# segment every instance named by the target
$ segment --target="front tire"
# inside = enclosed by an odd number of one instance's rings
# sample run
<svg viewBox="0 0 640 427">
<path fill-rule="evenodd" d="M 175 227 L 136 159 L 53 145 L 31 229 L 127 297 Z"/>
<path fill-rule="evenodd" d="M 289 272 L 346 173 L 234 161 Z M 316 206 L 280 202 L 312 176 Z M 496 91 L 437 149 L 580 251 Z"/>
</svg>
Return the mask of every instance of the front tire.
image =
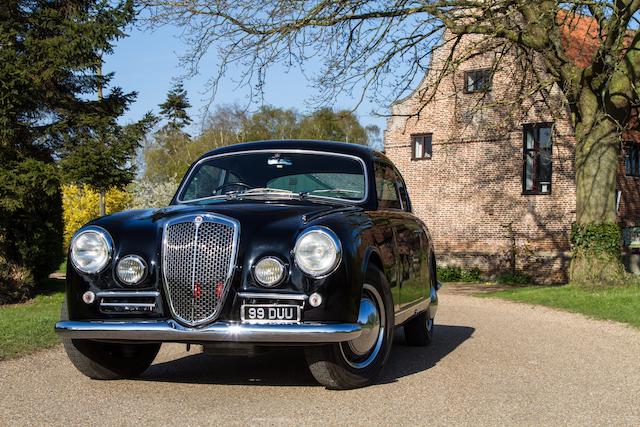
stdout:
<svg viewBox="0 0 640 427">
<path fill-rule="evenodd" d="M 309 347 L 304 351 L 310 371 L 319 383 L 330 389 L 352 389 L 361 387 L 371 384 L 380 374 L 389 356 L 393 340 L 394 320 L 393 303 L 388 284 L 382 272 L 375 267 L 370 269 L 367 273 L 362 295 L 358 320 L 364 326 L 362 335 L 354 340 L 347 342 L 315 347 Z"/>
<path fill-rule="evenodd" d="M 152 364 L 162 344 L 128 344 L 110 343 L 87 340 L 76 340 L 63 338 L 62 342 L 69 359 L 78 371 L 90 378 L 98 380 L 113 380 L 131 378 L 141 375 Z M 66 301 L 62 305 L 61 320 L 68 320 Z"/>
</svg>

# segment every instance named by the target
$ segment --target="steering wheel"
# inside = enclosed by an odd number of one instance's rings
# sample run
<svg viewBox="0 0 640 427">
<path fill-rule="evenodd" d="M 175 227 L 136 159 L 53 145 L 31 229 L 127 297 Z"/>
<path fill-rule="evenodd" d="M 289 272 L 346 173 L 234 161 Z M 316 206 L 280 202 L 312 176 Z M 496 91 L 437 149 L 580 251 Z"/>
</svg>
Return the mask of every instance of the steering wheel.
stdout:
<svg viewBox="0 0 640 427">
<path fill-rule="evenodd" d="M 247 189 L 249 189 L 253 188 L 253 187 L 249 185 L 242 182 L 234 182 L 230 183 L 226 183 L 221 185 L 217 187 L 213 190 L 212 194 L 217 194 L 219 191 L 228 187 L 234 186 L 238 186 L 243 187 Z"/>
</svg>

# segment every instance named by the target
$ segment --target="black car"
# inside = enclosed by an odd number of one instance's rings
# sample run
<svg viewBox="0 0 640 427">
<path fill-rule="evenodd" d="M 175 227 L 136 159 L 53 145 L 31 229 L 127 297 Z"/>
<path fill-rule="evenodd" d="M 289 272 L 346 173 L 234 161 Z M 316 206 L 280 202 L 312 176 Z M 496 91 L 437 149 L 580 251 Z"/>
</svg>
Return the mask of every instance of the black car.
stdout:
<svg viewBox="0 0 640 427">
<path fill-rule="evenodd" d="M 413 214 L 404 181 L 395 166 L 381 153 L 359 145 L 314 141 L 265 141 L 228 146 L 207 153 L 190 167 L 170 205 L 163 209 L 130 211 L 101 217 L 78 230 L 70 246 L 65 307 L 55 327 L 73 364 L 84 374 L 94 379 L 115 379 L 137 376 L 150 366 L 163 342 L 202 344 L 205 350 L 253 351 L 262 347 L 303 345 L 310 370 L 318 381 L 329 388 L 353 388 L 372 383 L 390 355 L 394 329 L 402 325 L 409 345 L 426 345 L 431 342 L 438 299 L 434 249 L 426 225 Z"/>
</svg>

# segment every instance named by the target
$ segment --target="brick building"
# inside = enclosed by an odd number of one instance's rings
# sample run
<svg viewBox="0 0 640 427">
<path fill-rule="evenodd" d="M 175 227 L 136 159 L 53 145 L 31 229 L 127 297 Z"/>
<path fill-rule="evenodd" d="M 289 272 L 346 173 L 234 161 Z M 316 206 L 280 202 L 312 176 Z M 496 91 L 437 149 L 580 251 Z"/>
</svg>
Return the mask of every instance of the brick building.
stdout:
<svg viewBox="0 0 640 427">
<path fill-rule="evenodd" d="M 523 96 L 533 84 L 522 70 L 516 47 L 487 48 L 488 39 L 469 34 L 454 49 L 442 47 L 433 54 L 429 71 L 416 90 L 406 98 L 394 104 L 385 134 L 385 152 L 394 161 L 406 180 L 416 214 L 426 221 L 433 236 L 440 264 L 480 268 L 488 277 L 509 269 L 514 265 L 541 283 L 566 282 L 570 256 L 570 228 L 575 219 L 576 200 L 574 162 L 574 134 L 564 96 L 554 87 L 545 95 Z M 640 223 L 640 157 L 636 144 L 629 144 L 621 161 L 618 181 L 619 219 L 624 228 Z M 596 49 L 594 33 L 598 29 L 590 18 L 582 17 L 565 27 L 565 40 L 573 60 L 580 64 L 589 59 Z M 443 73 L 447 61 L 459 63 L 455 72 Z M 482 54 L 477 51 L 478 44 L 483 44 Z"/>
</svg>

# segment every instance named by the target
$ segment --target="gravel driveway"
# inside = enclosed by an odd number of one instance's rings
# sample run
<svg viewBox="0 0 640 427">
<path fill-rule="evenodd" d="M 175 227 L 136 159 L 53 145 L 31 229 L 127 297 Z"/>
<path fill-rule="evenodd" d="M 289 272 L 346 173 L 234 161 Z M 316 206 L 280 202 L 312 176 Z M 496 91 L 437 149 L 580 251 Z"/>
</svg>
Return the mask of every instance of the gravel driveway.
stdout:
<svg viewBox="0 0 640 427">
<path fill-rule="evenodd" d="M 307 369 L 299 350 L 294 348 L 253 358 L 221 358 L 185 351 L 184 345 L 165 345 L 156 362 L 141 379 L 134 381 L 100 382 L 88 380 L 74 370 L 60 347 L 23 358 L 0 363 L 0 425 L 197 425 L 206 424 L 229 425 L 427 425 L 640 425 L 640 331 L 617 324 L 593 320 L 544 308 L 444 293 L 441 299 L 436 343 L 428 348 L 407 348 L 399 335 L 390 361 L 379 384 L 363 389 L 339 392 L 326 390 L 316 385 Z"/>
</svg>

